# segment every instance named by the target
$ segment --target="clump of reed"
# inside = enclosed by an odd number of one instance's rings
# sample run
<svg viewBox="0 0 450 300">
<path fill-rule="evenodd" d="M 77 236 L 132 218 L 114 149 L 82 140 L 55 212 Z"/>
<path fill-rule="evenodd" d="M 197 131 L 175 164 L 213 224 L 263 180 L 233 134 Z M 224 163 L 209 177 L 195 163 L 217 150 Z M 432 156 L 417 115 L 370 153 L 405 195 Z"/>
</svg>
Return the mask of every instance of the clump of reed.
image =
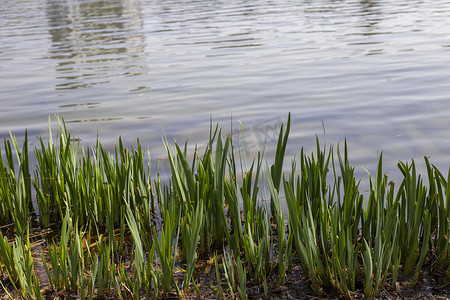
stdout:
<svg viewBox="0 0 450 300">
<path fill-rule="evenodd" d="M 22 149 L 14 135 L 4 141 L 0 156 L 0 270 L 3 274 L 1 284 L 7 295 L 30 299 L 41 299 L 45 293 L 63 291 L 78 294 L 82 300 L 108 295 L 137 299 L 174 293 L 178 295 L 201 294 L 201 273 L 199 259 L 214 265 L 213 270 L 217 282 L 214 288 L 219 298 L 228 297 L 246 299 L 250 287 L 260 287 L 267 298 L 272 286 L 284 286 L 293 264 L 298 262 L 302 268 L 304 276 L 316 293 L 321 294 L 334 289 L 349 299 L 355 291 L 362 293 L 369 299 L 376 297 L 382 289 L 394 289 L 398 280 L 408 280 L 412 286 L 417 285 L 424 265 L 430 266 L 450 279 L 450 172 L 445 176 L 425 158 L 428 186 L 417 172 L 414 161 L 397 164 L 404 177 L 397 189 L 383 172 L 383 160 L 380 154 L 375 178 L 369 175 L 370 186 L 367 200 L 360 192 L 360 184 L 349 161 L 346 142 L 343 149 L 321 146 L 318 138 L 315 152 L 308 156 L 302 149 L 297 160 L 293 160 L 290 171 L 283 173 L 290 126 L 290 115 L 285 126 L 281 126 L 273 165 L 269 165 L 265 156 L 259 153 L 248 166 L 245 152 L 236 152 L 231 135 L 224 136 L 220 128 L 211 126 L 209 141 L 205 147 L 189 153 L 187 145 L 181 146 L 164 140 L 171 172 L 170 181 L 162 182 L 158 172 L 152 176 L 147 158 L 138 141 L 136 147 L 126 148 L 120 139 L 113 153 L 109 153 L 99 140 L 93 148 L 86 149 L 74 142 L 63 121 L 59 120 L 58 137 L 54 143 L 51 127 L 48 143 L 40 137 L 34 151 L 37 165 L 30 167 L 26 133 Z M 287 211 L 283 211 L 280 200 L 286 198 Z M 263 194 L 261 186 L 269 186 L 268 195 Z M 44 272 L 38 272 L 38 264 L 43 266 Z"/>
</svg>

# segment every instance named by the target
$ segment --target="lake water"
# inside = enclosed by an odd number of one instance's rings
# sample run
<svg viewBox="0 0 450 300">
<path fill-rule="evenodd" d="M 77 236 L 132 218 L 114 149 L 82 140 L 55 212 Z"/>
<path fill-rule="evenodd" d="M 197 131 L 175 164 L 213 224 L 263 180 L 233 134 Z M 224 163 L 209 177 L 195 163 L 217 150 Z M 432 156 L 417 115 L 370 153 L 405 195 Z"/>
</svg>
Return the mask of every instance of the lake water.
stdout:
<svg viewBox="0 0 450 300">
<path fill-rule="evenodd" d="M 324 0 L 229 0 L 225 1 L 123 0 L 96 1 L 74 0 L 0 0 L 0 137 L 7 137 L 10 130 L 20 137 L 28 127 L 32 147 L 38 134 L 45 135 L 48 128 L 48 117 L 57 114 L 65 118 L 69 130 L 86 145 L 93 145 L 97 134 L 107 146 L 115 145 L 120 134 L 131 145 L 137 137 L 157 157 L 164 156 L 161 138 L 163 130 L 169 139 L 202 144 L 206 142 L 211 116 L 229 131 L 232 123 L 235 131 L 242 120 L 250 156 L 266 146 L 269 153 L 276 142 L 273 132 L 292 112 L 292 125 L 288 156 L 292 157 L 302 146 L 312 150 L 316 133 L 329 143 L 348 141 L 353 164 L 357 166 L 357 173 L 364 175 L 364 169 L 373 170 L 378 152 L 384 150 L 386 170 L 394 172 L 396 161 L 427 156 L 445 171 L 450 162 L 450 1 Z M 322 123 L 326 132 L 324 139 Z"/>
</svg>

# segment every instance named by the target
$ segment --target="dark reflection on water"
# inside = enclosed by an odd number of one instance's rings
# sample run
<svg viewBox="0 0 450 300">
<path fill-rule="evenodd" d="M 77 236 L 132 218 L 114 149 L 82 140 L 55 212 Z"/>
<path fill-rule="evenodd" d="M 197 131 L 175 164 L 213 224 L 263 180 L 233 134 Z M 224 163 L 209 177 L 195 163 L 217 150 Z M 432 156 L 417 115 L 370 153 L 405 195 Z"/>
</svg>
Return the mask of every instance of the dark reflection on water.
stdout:
<svg viewBox="0 0 450 300">
<path fill-rule="evenodd" d="M 85 88 L 100 84 L 109 83 L 112 77 L 121 76 L 136 76 L 145 74 L 147 70 L 143 56 L 145 45 L 145 39 L 141 32 L 142 24 L 139 1 L 130 0 L 126 1 L 119 0 L 113 1 L 70 1 L 48 0 L 46 8 L 51 44 L 48 58 L 57 61 L 55 68 L 57 73 L 55 89 L 59 90 Z"/>
<path fill-rule="evenodd" d="M 104 118 L 100 119 L 88 119 L 72 120 L 64 121 L 67 123 L 77 123 L 94 122 L 98 122 L 113 121 L 117 121 L 123 119 L 121 118 Z"/>
<path fill-rule="evenodd" d="M 93 102 L 91 103 L 80 103 L 72 104 L 60 105 L 59 107 L 63 108 L 78 107 L 82 107 L 86 106 L 92 108 L 97 106 L 95 105 L 99 105 L 101 103 Z"/>
</svg>

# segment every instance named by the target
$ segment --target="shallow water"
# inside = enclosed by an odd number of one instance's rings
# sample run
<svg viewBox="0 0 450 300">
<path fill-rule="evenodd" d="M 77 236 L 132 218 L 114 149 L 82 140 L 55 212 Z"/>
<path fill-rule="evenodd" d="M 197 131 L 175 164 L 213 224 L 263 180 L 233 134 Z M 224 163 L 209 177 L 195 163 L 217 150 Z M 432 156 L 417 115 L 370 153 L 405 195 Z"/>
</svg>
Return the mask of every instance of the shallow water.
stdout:
<svg viewBox="0 0 450 300">
<path fill-rule="evenodd" d="M 357 174 L 365 176 L 364 168 L 373 171 L 378 152 L 384 150 L 386 171 L 394 172 L 397 159 L 421 158 L 425 154 L 444 171 L 450 163 L 450 33 L 450 0 L 424 1 L 328 1 L 260 0 L 197 1 L 115 0 L 111 1 L 59 0 L 12 1 L 0 0 L 0 137 L 8 137 L 10 128 L 19 137 L 27 127 L 30 136 L 45 135 L 48 129 L 48 117 L 57 114 L 64 118 L 70 131 L 86 145 L 93 145 L 97 134 L 106 145 L 113 145 L 120 134 L 127 143 L 133 143 L 137 137 L 157 157 L 165 156 L 160 138 L 163 130 L 169 140 L 183 141 L 187 138 L 194 143 L 205 143 L 208 135 L 210 116 L 229 130 L 232 122 L 234 131 L 239 129 L 238 119 L 244 123 L 247 155 L 253 155 L 265 147 L 270 153 L 276 141 L 274 132 L 290 111 L 293 117 L 289 153 L 290 158 L 303 146 L 312 150 L 315 135 L 323 136 L 324 123 L 327 144 L 348 141 L 353 164 L 357 166 Z M 31 137 L 31 148 L 36 141 Z"/>
</svg>

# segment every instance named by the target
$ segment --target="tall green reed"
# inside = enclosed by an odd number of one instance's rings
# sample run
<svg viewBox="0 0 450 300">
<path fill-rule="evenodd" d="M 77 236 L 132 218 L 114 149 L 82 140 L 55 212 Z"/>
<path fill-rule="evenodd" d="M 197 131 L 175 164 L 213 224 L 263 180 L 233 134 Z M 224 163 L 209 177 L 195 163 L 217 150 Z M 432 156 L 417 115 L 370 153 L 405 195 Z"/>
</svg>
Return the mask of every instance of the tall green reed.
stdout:
<svg viewBox="0 0 450 300">
<path fill-rule="evenodd" d="M 3 160 L 3 156 L 0 150 L 0 214 L 2 223 L 7 224 L 12 220 L 15 226 L 17 234 L 24 235 L 28 221 L 29 215 L 33 208 L 31 198 L 31 176 L 29 166 L 28 141 L 27 132 L 25 132 L 25 136 L 22 148 L 22 151 L 19 147 L 18 141 L 14 135 L 10 132 L 10 140 L 4 140 L 4 145 L 6 164 Z M 16 155 L 14 159 L 14 151 Z"/>
<path fill-rule="evenodd" d="M 413 284 L 415 284 L 418 275 L 427 253 L 430 240 L 431 228 L 431 219 L 429 202 L 427 200 L 427 189 L 423 184 L 423 180 L 419 174 L 417 177 L 414 159 L 411 164 L 399 162 L 398 166 L 404 177 L 399 189 L 398 195 L 399 199 L 399 226 L 400 246 L 401 260 L 404 264 L 403 275 L 408 275 L 414 271 L 414 277 Z"/>
<path fill-rule="evenodd" d="M 438 221 L 436 230 L 434 230 L 435 234 L 433 239 L 434 243 L 433 247 L 437 258 L 436 264 L 442 269 L 446 270 L 446 275 L 447 279 L 450 279 L 450 167 L 448 173 L 447 178 L 445 178 L 441 172 L 437 168 L 433 166 L 433 168 L 428 168 L 429 174 L 430 182 L 434 181 L 436 186 L 435 191 L 438 205 L 437 210 Z M 429 165 L 427 159 L 427 167 Z"/>
<path fill-rule="evenodd" d="M 28 299 L 42 299 L 39 281 L 35 271 L 34 261 L 35 261 L 32 255 L 29 234 L 29 230 L 28 226 L 25 234 L 25 243 L 23 237 L 17 234 L 15 240 L 10 246 L 7 239 L 0 232 L 0 249 L 3 257 L 3 261 L 9 278 L 15 290 L 17 291 L 21 298 Z"/>
<path fill-rule="evenodd" d="M 162 219 L 160 239 L 155 229 L 154 228 L 153 241 L 156 245 L 156 250 L 160 261 L 161 279 L 161 286 L 164 292 L 171 292 L 175 261 L 178 243 L 180 228 L 180 211 L 176 206 L 172 197 L 170 198 L 166 206 L 161 208 L 163 217 Z"/>
<path fill-rule="evenodd" d="M 366 236 L 363 236 L 364 249 L 362 251 L 365 277 L 364 292 L 366 298 L 371 299 L 377 296 L 388 277 L 389 272 L 392 271 L 392 284 L 394 285 L 397 277 L 400 259 L 400 249 L 399 251 L 400 236 L 399 232 L 398 199 L 394 199 L 394 183 L 388 183 L 388 179 L 387 175 L 383 175 L 382 168 L 382 154 L 379 158 L 376 181 L 369 174 L 370 184 L 370 191 L 368 207 L 361 219 L 365 220 L 363 228 L 371 228 L 372 232 L 365 231 Z"/>
</svg>

